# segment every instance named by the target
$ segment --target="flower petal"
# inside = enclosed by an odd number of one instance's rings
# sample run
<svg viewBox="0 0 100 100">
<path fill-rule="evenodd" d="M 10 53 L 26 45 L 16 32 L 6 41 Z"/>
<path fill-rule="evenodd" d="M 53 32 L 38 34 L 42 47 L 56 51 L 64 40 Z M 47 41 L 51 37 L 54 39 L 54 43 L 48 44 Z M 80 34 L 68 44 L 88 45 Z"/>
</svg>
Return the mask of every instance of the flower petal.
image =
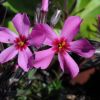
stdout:
<svg viewBox="0 0 100 100">
<path fill-rule="evenodd" d="M 34 66 L 36 68 L 46 69 L 49 65 L 52 59 L 53 59 L 54 53 L 52 49 L 52 48 L 49 49 L 41 51 L 35 52 L 35 59 L 29 63 L 33 64 L 31 65 Z"/>
<path fill-rule="evenodd" d="M 33 55 L 30 49 L 27 47 L 26 50 L 25 49 L 28 59 Z"/>
<path fill-rule="evenodd" d="M 58 56 L 58 57 L 60 64 L 62 70 L 66 70 L 65 71 L 70 73 L 73 78 L 76 77 L 79 72 L 79 70 L 78 66 L 75 61 L 71 58 L 71 55 L 70 57 L 68 53 L 64 53 L 64 54 L 59 53 Z"/>
<path fill-rule="evenodd" d="M 27 72 L 29 70 L 28 61 L 29 59 L 32 55 L 32 53 L 29 48 L 24 49 L 26 50 L 20 51 L 19 52 L 18 59 L 18 63 L 21 68 L 25 71 Z"/>
<path fill-rule="evenodd" d="M 74 41 L 70 43 L 70 47 L 71 45 L 70 49 L 74 52 L 83 57 L 89 58 L 92 57 L 95 51 L 94 47 L 90 44 L 88 40 L 84 39 L 79 39 L 81 40 Z"/>
<path fill-rule="evenodd" d="M 41 32 L 45 33 L 46 37 L 49 42 L 46 42 L 44 43 L 51 46 L 52 41 L 56 38 L 57 38 L 57 35 L 56 34 L 50 26 L 46 24 L 38 24 L 32 29 L 37 30 L 41 30 Z"/>
<path fill-rule="evenodd" d="M 78 16 L 72 16 L 68 17 L 64 24 L 61 34 L 61 36 L 66 37 L 66 38 L 68 41 L 72 41 L 73 39 L 76 35 L 80 28 L 80 23 L 81 25 L 82 19 Z"/>
<path fill-rule="evenodd" d="M 18 52 L 15 47 L 14 45 L 11 46 L 1 52 L 0 57 L 0 63 L 4 63 L 12 59 L 16 56 Z"/>
<path fill-rule="evenodd" d="M 17 34 L 16 34 L 8 29 L 4 27 L 0 27 L 0 42 L 7 43 L 13 43 L 15 38 L 18 37 Z"/>
<path fill-rule="evenodd" d="M 43 43 L 43 42 L 45 39 L 45 34 L 43 32 L 36 30 L 32 30 L 32 32 L 30 36 L 29 37 L 29 41 L 28 41 L 30 45 L 32 45 L 36 47 L 40 47 Z"/>
<path fill-rule="evenodd" d="M 12 21 L 15 27 L 19 34 L 23 34 L 27 36 L 29 32 L 30 24 L 29 18 L 28 18 L 27 14 L 23 13 L 25 14 L 17 13 L 19 14 L 16 14 Z"/>
<path fill-rule="evenodd" d="M 58 54 L 58 59 L 60 63 L 60 66 L 63 72 L 64 72 L 64 66 L 62 60 L 63 58 L 59 52 Z"/>
</svg>

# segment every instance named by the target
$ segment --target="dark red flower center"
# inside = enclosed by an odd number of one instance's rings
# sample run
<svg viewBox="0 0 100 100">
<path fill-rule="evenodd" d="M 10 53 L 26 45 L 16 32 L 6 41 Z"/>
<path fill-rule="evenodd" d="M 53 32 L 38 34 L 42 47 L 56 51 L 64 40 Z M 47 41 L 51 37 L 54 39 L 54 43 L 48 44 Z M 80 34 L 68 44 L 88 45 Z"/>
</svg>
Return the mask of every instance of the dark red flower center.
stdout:
<svg viewBox="0 0 100 100">
<path fill-rule="evenodd" d="M 52 44 L 53 44 L 53 50 L 58 53 L 58 52 L 62 52 L 69 51 L 69 48 L 70 46 L 65 38 L 61 37 L 63 38 L 57 39 L 55 39 Z"/>
<path fill-rule="evenodd" d="M 21 35 L 17 38 L 16 38 L 14 42 L 15 42 L 15 44 L 16 48 L 21 50 L 25 49 L 28 45 L 28 43 L 26 37 L 24 35 Z"/>
</svg>

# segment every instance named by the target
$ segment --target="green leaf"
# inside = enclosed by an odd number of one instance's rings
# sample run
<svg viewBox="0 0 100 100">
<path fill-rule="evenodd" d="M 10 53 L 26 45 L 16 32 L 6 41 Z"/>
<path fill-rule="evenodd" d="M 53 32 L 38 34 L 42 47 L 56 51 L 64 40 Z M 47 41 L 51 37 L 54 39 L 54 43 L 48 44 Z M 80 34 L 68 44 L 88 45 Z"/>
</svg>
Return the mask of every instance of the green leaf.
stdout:
<svg viewBox="0 0 100 100">
<path fill-rule="evenodd" d="M 35 69 L 33 69 L 29 71 L 28 74 L 28 79 L 34 79 L 34 74 L 35 74 L 37 70 Z"/>
<path fill-rule="evenodd" d="M 97 15 L 100 14 L 100 1 L 99 3 L 100 0 L 78 0 L 77 6 L 76 7 L 73 13 L 74 13 L 84 8 L 84 10 L 76 14 L 79 16 L 82 18 L 83 18 L 83 23 L 82 21 L 80 32 L 82 34 L 79 34 L 79 37 L 83 37 L 81 38 L 85 37 L 85 38 L 97 40 L 96 33 L 93 33 L 93 31 L 96 31 L 96 27 L 95 29 L 94 24 L 98 24 L 96 23 Z"/>
<path fill-rule="evenodd" d="M 22 95 L 26 96 L 32 93 L 31 92 L 30 90 L 26 90 L 18 89 L 17 92 L 17 96 L 22 96 Z"/>
<path fill-rule="evenodd" d="M 19 96 L 17 100 L 27 100 L 27 97 L 25 96 L 20 96 L 20 98 Z"/>
<path fill-rule="evenodd" d="M 93 11 L 99 7 L 100 7 L 100 0 L 91 0 L 91 2 L 89 2 L 87 6 L 86 5 L 85 10 L 79 15 L 83 18 L 85 18 L 91 13 L 93 13 Z M 94 14 L 92 14 L 92 15 L 93 15 Z"/>
<path fill-rule="evenodd" d="M 35 10 L 37 5 L 40 1 L 38 0 L 33 1 L 35 0 L 7 0 L 3 5 L 13 12 L 16 13 L 21 12 L 25 12 L 32 16 L 33 16 L 33 14 Z"/>
<path fill-rule="evenodd" d="M 77 2 L 76 6 L 74 10 L 74 12 L 77 12 L 85 8 L 88 4 L 88 2 L 89 4 L 91 0 L 77 0 Z"/>
<path fill-rule="evenodd" d="M 13 21 L 9 21 L 7 27 L 12 31 L 16 33 L 17 33 L 17 32 L 12 22 Z"/>
</svg>

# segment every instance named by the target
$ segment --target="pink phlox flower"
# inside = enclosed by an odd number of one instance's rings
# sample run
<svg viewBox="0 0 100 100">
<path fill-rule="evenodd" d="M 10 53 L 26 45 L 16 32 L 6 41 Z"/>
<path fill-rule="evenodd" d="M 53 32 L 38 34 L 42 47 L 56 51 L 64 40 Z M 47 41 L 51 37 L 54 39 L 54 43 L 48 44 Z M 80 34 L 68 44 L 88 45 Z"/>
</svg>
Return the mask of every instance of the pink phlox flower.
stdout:
<svg viewBox="0 0 100 100">
<path fill-rule="evenodd" d="M 0 42 L 5 43 L 9 43 L 11 46 L 4 50 L 0 53 L 0 63 L 4 63 L 12 59 L 18 54 L 18 64 L 24 71 L 28 71 L 29 70 L 28 59 L 33 55 L 31 51 L 28 46 L 32 45 L 36 47 L 39 47 L 41 45 L 45 38 L 45 36 L 41 31 L 37 31 L 33 30 L 34 31 L 30 32 L 30 22 L 28 17 L 27 14 L 23 14 L 20 13 L 16 14 L 14 18 L 12 20 L 13 25 L 15 26 L 16 30 L 19 33 L 17 34 L 13 32 L 7 28 L 3 27 L 0 27 Z"/>
<path fill-rule="evenodd" d="M 83 57 L 88 58 L 92 57 L 95 51 L 94 47 L 90 44 L 88 40 L 84 39 L 80 39 L 80 40 L 73 41 L 73 39 L 77 34 L 79 32 L 81 21 L 82 23 L 82 19 L 78 16 L 72 16 L 68 17 L 64 24 L 63 28 L 62 28 L 60 36 L 57 36 L 56 34 L 49 25 L 45 24 L 39 24 L 34 28 L 37 30 L 42 30 L 40 31 L 45 32 L 47 38 L 46 39 L 44 42 L 44 44 L 48 45 L 51 47 L 48 49 L 36 52 L 35 53 L 35 60 L 33 61 L 30 60 L 31 65 L 37 68 L 46 69 L 49 65 L 53 58 L 55 54 L 58 54 L 58 58 L 62 71 L 66 71 L 70 73 L 72 77 L 75 77 L 79 72 L 79 68 L 77 64 L 72 58 L 69 54 L 69 52 L 73 52 Z"/>
</svg>

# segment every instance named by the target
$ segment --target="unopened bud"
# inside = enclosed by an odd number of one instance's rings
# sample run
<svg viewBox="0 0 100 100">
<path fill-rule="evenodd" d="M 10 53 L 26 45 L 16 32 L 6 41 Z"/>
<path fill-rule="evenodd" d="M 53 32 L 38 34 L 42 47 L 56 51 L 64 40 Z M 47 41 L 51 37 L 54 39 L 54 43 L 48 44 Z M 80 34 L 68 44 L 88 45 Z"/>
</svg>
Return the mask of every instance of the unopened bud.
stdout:
<svg viewBox="0 0 100 100">
<path fill-rule="evenodd" d="M 61 15 L 61 10 L 59 10 L 57 9 L 51 18 L 50 22 L 52 26 L 55 26 L 59 20 Z"/>
<path fill-rule="evenodd" d="M 41 10 L 40 6 L 39 4 L 36 8 L 35 16 L 34 21 L 35 24 L 39 23 Z"/>
<path fill-rule="evenodd" d="M 42 0 L 42 5 L 41 10 L 45 12 L 49 11 L 48 10 L 49 0 Z"/>
</svg>

